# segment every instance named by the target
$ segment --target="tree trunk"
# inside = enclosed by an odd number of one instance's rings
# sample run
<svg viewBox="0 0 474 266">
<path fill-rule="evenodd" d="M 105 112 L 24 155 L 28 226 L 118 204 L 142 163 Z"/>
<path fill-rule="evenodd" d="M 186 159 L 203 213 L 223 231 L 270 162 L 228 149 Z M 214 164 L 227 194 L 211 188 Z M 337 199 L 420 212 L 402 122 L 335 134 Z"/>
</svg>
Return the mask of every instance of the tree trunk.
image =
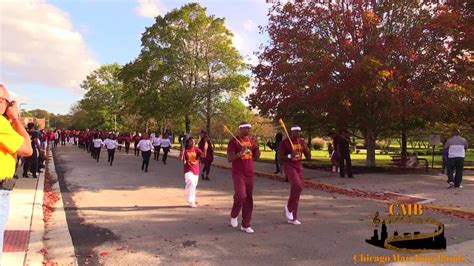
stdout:
<svg viewBox="0 0 474 266">
<path fill-rule="evenodd" d="M 208 82 L 207 86 L 206 103 L 206 127 L 207 135 L 210 136 L 211 136 L 211 119 L 212 105 L 211 84 L 211 74 L 209 66 L 209 64 L 207 64 L 208 68 L 207 69 Z M 207 59 L 207 54 L 206 57 Z"/>
<path fill-rule="evenodd" d="M 401 153 L 402 164 L 404 164 L 407 160 L 407 138 L 406 129 L 404 128 L 402 128 L 402 136 Z"/>
<path fill-rule="evenodd" d="M 207 93 L 206 100 L 206 127 L 207 135 L 210 136 L 211 136 L 211 95 L 210 88 Z"/>
<path fill-rule="evenodd" d="M 312 148 L 311 141 L 312 137 L 311 134 L 312 136 L 311 132 L 308 132 L 307 139 L 307 145 L 310 151 Z"/>
<path fill-rule="evenodd" d="M 185 116 L 185 131 L 186 133 L 190 133 L 190 131 L 191 123 L 190 116 L 191 115 L 187 114 Z"/>
<path fill-rule="evenodd" d="M 374 130 L 369 128 L 365 133 L 365 145 L 367 149 L 366 162 L 366 166 L 369 167 L 375 167 L 376 165 L 375 157 L 376 141 L 376 135 L 374 131 Z"/>
</svg>

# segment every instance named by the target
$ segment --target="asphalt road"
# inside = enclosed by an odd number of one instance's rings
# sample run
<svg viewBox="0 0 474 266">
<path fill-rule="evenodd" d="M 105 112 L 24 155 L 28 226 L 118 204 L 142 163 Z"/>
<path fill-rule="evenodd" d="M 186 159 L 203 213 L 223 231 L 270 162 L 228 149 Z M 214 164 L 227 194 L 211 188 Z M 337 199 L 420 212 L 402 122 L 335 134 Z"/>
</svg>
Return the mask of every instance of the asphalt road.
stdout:
<svg viewBox="0 0 474 266">
<path fill-rule="evenodd" d="M 75 147 L 57 147 L 55 154 L 56 167 L 60 180 L 69 227 L 80 265 L 154 265 L 158 264 L 201 265 L 343 265 L 354 264 L 354 255 L 366 254 L 372 256 L 392 256 L 394 252 L 366 244 L 364 239 L 371 238 L 374 228 L 370 221 L 375 212 L 386 212 L 388 206 L 384 203 L 354 198 L 308 189 L 304 190 L 300 201 L 299 218 L 303 223 L 300 227 L 286 223 L 284 209 L 289 193 L 289 184 L 255 176 L 253 225 L 256 234 L 247 234 L 229 226 L 229 222 L 233 191 L 230 170 L 213 168 L 210 175 L 211 181 L 199 180 L 197 197 L 198 207 L 194 209 L 188 207 L 184 198 L 184 177 L 181 162 L 169 157 L 167 166 L 155 160 L 151 162 L 148 174 L 140 170 L 141 158 L 117 151 L 113 167 L 107 164 L 106 152 L 102 151 L 101 161 L 97 163 L 86 152 Z M 449 216 L 432 213 L 424 213 L 445 223 L 448 247 L 474 239 L 473 225 L 468 221 Z"/>
</svg>

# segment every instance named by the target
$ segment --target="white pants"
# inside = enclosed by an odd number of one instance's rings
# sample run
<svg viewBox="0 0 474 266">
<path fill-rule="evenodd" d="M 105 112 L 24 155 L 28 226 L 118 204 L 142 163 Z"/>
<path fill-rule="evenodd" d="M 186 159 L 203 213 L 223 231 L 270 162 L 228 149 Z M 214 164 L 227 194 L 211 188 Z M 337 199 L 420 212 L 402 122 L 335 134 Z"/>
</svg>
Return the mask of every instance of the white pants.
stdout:
<svg viewBox="0 0 474 266">
<path fill-rule="evenodd" d="M 196 175 L 191 172 L 187 172 L 186 174 L 185 172 L 185 193 L 186 199 L 189 204 L 195 203 L 196 197 L 196 189 L 198 182 L 198 175 Z"/>
</svg>

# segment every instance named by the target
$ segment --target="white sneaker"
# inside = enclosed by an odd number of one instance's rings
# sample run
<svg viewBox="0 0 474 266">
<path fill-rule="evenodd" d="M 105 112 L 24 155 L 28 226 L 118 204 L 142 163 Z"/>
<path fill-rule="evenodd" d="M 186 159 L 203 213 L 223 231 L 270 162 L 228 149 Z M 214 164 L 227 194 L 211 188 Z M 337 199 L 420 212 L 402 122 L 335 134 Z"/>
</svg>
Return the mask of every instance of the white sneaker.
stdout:
<svg viewBox="0 0 474 266">
<path fill-rule="evenodd" d="M 241 226 L 240 230 L 250 234 L 255 232 L 254 231 L 251 227 L 244 228 L 243 226 L 242 226 Z"/>
<path fill-rule="evenodd" d="M 287 220 L 293 220 L 293 215 L 291 211 L 290 213 L 288 209 L 286 205 L 285 207 L 285 211 Z"/>
<path fill-rule="evenodd" d="M 190 206 L 192 208 L 196 208 L 197 207 L 196 203 L 190 203 L 189 207 Z"/>
<path fill-rule="evenodd" d="M 232 227 L 236 228 L 237 226 L 238 228 L 238 218 L 237 217 L 235 218 L 231 218 L 231 222 L 230 222 Z"/>
<path fill-rule="evenodd" d="M 298 220 L 288 220 L 288 223 L 295 225 L 301 225 L 301 222 Z"/>
<path fill-rule="evenodd" d="M 454 183 L 453 182 L 449 182 L 447 189 L 448 187 L 448 189 L 454 187 Z"/>
</svg>

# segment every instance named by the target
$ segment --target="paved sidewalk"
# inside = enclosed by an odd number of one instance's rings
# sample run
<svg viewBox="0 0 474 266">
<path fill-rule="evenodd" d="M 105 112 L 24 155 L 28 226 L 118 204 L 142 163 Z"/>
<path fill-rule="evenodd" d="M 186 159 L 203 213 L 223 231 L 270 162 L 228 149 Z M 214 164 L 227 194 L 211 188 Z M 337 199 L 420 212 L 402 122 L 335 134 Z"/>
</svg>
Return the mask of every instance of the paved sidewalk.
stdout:
<svg viewBox="0 0 474 266">
<path fill-rule="evenodd" d="M 463 189 L 446 189 L 446 176 L 427 174 L 386 174 L 382 173 L 372 174 L 357 174 L 354 179 L 346 178 L 340 178 L 338 174 L 318 170 L 308 169 L 304 169 L 304 175 L 307 180 L 306 185 L 314 188 L 355 197 L 365 197 L 383 201 L 412 202 L 422 203 L 434 210 L 442 211 L 449 214 L 455 211 L 455 215 L 466 218 L 466 215 L 472 219 L 474 215 L 474 171 L 465 171 L 463 179 Z M 283 175 L 276 175 L 272 173 L 276 170 L 274 164 L 262 162 L 255 162 L 254 167 L 256 175 L 266 176 L 275 179 L 280 180 L 284 179 Z M 227 158 L 220 156 L 214 156 L 214 166 L 227 168 L 231 167 L 231 163 L 227 162 Z M 179 152 L 175 150 L 171 150 L 170 155 L 176 157 Z"/>
<path fill-rule="evenodd" d="M 29 178 L 21 178 L 17 180 L 16 185 L 10 196 L 10 211 L 8 221 L 5 230 L 4 249 L 2 257 L 1 265 L 6 265 L 10 266 L 19 265 L 42 265 L 43 256 L 37 252 L 42 248 L 42 239 L 44 228 L 42 208 L 42 202 L 43 196 L 42 189 L 44 182 L 44 176 L 42 173 L 37 179 Z"/>
<path fill-rule="evenodd" d="M 50 154 L 47 154 L 50 158 L 47 169 L 36 178 L 21 178 L 17 179 L 16 185 L 10 196 L 10 212 L 5 230 L 4 249 L 0 265 L 10 266 L 23 265 L 28 265 L 32 266 L 50 263 L 57 263 L 57 265 L 77 265 L 74 254 L 74 247 L 73 247 L 67 224 L 62 200 L 60 196 L 58 201 L 52 206 L 53 210 L 50 218 L 45 219 L 43 210 L 45 179 L 45 173 L 48 173 L 52 179 L 57 179 L 54 163 Z M 59 194 L 59 186 L 57 182 L 52 189 Z M 20 166 L 17 171 L 20 177 L 22 171 Z"/>
</svg>

